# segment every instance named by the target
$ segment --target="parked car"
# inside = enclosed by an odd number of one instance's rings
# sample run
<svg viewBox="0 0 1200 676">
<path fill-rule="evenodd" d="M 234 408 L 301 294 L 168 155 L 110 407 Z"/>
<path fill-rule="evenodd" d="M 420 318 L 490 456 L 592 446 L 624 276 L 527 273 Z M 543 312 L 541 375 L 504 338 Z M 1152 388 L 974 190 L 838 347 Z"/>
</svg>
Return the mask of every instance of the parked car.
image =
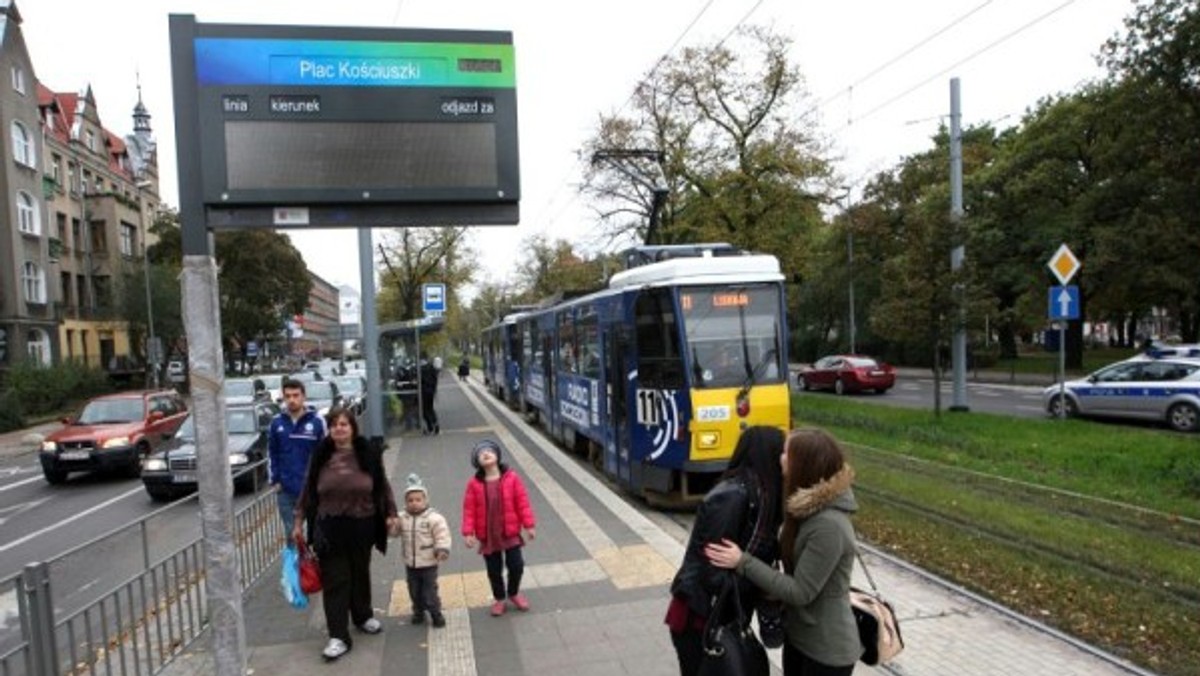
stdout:
<svg viewBox="0 0 1200 676">
<path fill-rule="evenodd" d="M 1062 387 L 1055 385 L 1045 388 L 1043 397 L 1048 413 L 1053 415 L 1109 417 L 1164 421 L 1173 429 L 1183 432 L 1193 432 L 1200 429 L 1200 357 L 1171 356 L 1178 351 L 1160 350 L 1141 355 L 1104 367 L 1083 379 L 1066 381 Z"/>
<path fill-rule="evenodd" d="M 323 417 L 327 415 L 330 409 L 343 405 L 343 398 L 337 385 L 332 381 L 314 381 L 306 385 L 306 404 L 317 411 L 319 415 Z"/>
<path fill-rule="evenodd" d="M 142 459 L 175 434 L 187 415 L 187 406 L 174 390 L 152 391 L 133 391 L 96 397 L 88 401 L 77 416 L 63 419 L 64 427 L 48 435 L 43 441 L 39 456 L 45 478 L 51 484 L 63 483 L 71 472 L 118 469 L 133 477 L 138 476 Z"/>
<path fill-rule="evenodd" d="M 258 402 L 226 408 L 226 447 L 229 457 L 235 492 L 250 492 L 265 484 L 267 479 L 266 462 L 251 470 L 246 470 L 267 456 L 268 431 L 272 420 L 280 409 L 274 402 Z M 172 440 L 143 462 L 141 477 L 148 494 L 154 501 L 168 501 L 197 489 L 197 464 L 194 418 L 189 414 Z"/>
<path fill-rule="evenodd" d="M 797 376 L 797 384 L 806 391 L 811 390 L 829 389 L 840 395 L 852 392 L 874 391 L 882 395 L 895 385 L 895 369 L 890 365 L 866 356 L 856 355 L 832 355 L 821 358 L 810 366 L 801 369 Z"/>
<path fill-rule="evenodd" d="M 260 378 L 227 378 L 224 382 L 223 389 L 226 407 L 250 404 L 260 401 L 269 401 L 271 395 L 264 381 Z"/>
<path fill-rule="evenodd" d="M 343 398 L 343 405 L 352 411 L 356 416 L 360 416 L 365 412 L 367 405 L 367 384 L 364 377 L 358 375 L 336 376 L 333 381 L 337 385 L 339 392 Z"/>
<path fill-rule="evenodd" d="M 282 387 L 282 383 L 285 376 L 281 374 L 263 374 L 260 378 L 268 390 L 270 399 L 277 404 L 282 404 L 283 400 Z"/>
</svg>

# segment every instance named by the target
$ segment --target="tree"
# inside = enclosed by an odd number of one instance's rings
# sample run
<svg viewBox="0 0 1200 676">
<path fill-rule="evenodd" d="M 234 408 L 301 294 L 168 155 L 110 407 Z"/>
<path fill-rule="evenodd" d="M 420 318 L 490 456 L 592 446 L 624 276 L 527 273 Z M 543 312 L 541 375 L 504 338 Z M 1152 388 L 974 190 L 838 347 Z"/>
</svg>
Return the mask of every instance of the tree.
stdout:
<svg viewBox="0 0 1200 676">
<path fill-rule="evenodd" d="M 378 315 L 381 323 L 414 319 L 423 316 L 422 286 L 427 283 L 442 283 L 446 285 L 447 299 L 446 327 L 449 335 L 462 335 L 461 318 L 462 310 L 460 300 L 462 287 L 471 281 L 476 264 L 475 254 L 467 242 L 467 227 L 439 227 L 435 228 L 397 228 L 376 248 L 382 268 L 379 292 L 376 299 Z"/>
<path fill-rule="evenodd" d="M 278 336 L 287 319 L 307 309 L 312 283 L 306 263 L 285 234 L 263 229 L 248 229 L 218 233 L 216 240 L 216 257 L 219 267 L 219 283 L 222 331 L 224 339 L 243 348 L 250 341 L 261 341 Z"/>
<path fill-rule="evenodd" d="M 602 288 L 606 281 L 605 276 L 606 269 L 613 269 L 615 262 L 607 261 L 602 257 L 590 260 L 577 253 L 570 242 L 560 239 L 551 243 L 545 235 L 538 234 L 526 239 L 522 247 L 525 253 L 516 265 L 517 285 L 522 297 L 528 302 L 536 302 L 562 291 L 581 291 Z"/>
<path fill-rule="evenodd" d="M 663 60 L 637 89 L 633 98 L 634 114 L 628 118 L 617 115 L 602 118 L 596 134 L 585 149 L 591 152 L 604 149 L 648 149 L 662 153 L 661 168 L 669 194 L 661 224 L 663 242 L 727 241 L 740 247 L 774 253 L 788 270 L 798 269 L 809 231 L 820 221 L 819 206 L 811 200 L 809 186 L 829 184 L 832 170 L 815 133 L 799 112 L 807 97 L 799 71 L 786 60 L 790 40 L 761 28 L 742 28 L 733 39 L 709 46 L 685 49 L 679 56 Z M 602 230 L 610 240 L 644 241 L 652 201 L 650 168 L 635 181 L 609 164 L 590 166 L 584 191 L 597 201 Z"/>
</svg>

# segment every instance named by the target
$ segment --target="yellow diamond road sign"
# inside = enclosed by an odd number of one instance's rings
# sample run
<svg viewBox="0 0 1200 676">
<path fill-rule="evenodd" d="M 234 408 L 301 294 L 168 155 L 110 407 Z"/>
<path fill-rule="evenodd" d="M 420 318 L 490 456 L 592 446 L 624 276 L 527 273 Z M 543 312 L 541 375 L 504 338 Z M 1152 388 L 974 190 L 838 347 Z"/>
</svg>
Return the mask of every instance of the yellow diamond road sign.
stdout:
<svg viewBox="0 0 1200 676">
<path fill-rule="evenodd" d="M 1072 277 L 1074 276 L 1081 266 L 1079 261 L 1064 242 L 1059 248 L 1049 261 L 1048 266 L 1058 280 L 1063 285 L 1067 285 Z"/>
</svg>

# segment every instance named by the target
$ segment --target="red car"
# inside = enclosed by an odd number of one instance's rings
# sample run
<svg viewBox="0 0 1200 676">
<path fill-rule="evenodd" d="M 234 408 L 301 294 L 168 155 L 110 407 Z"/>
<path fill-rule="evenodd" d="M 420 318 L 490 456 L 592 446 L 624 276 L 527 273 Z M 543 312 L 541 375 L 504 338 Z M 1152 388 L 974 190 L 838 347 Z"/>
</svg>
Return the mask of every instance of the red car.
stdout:
<svg viewBox="0 0 1200 676">
<path fill-rule="evenodd" d="M 798 385 L 805 390 L 829 389 L 840 395 L 850 392 L 873 391 L 882 394 L 895 385 L 895 370 L 892 366 L 862 355 L 832 355 L 820 359 L 810 366 L 800 371 L 797 376 Z"/>
<path fill-rule="evenodd" d="M 106 395 L 90 399 L 76 417 L 63 419 L 64 427 L 48 435 L 43 442 L 39 456 L 45 478 L 50 484 L 59 484 L 66 480 L 70 472 L 115 469 L 122 469 L 130 476 L 139 476 L 143 459 L 177 431 L 187 415 L 187 406 L 174 390 L 135 391 Z"/>
</svg>

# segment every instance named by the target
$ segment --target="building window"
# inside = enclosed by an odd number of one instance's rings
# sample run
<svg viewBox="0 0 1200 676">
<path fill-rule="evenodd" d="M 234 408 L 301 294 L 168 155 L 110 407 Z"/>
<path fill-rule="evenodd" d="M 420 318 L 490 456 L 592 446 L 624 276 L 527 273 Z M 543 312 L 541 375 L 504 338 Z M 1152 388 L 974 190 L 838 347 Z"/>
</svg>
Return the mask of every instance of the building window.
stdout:
<svg viewBox="0 0 1200 676">
<path fill-rule="evenodd" d="M 96 137 L 94 131 L 88 130 L 85 134 L 86 141 L 86 145 L 89 150 L 95 152 L 96 150 Z"/>
<path fill-rule="evenodd" d="M 25 75 L 22 68 L 14 65 L 11 70 L 13 89 L 22 95 L 26 93 Z"/>
<path fill-rule="evenodd" d="M 40 235 L 40 215 L 37 207 L 37 203 L 30 194 L 24 191 L 17 191 L 17 206 L 19 230 L 23 233 L 33 235 Z"/>
<path fill-rule="evenodd" d="M 51 172 L 52 178 L 61 190 L 61 165 L 62 159 L 58 154 L 52 155 Z"/>
<path fill-rule="evenodd" d="M 34 152 L 34 148 L 31 136 L 23 124 L 15 120 L 12 124 L 12 138 L 14 159 L 18 162 L 24 165 L 32 168 L 36 167 L 36 158 Z"/>
<path fill-rule="evenodd" d="M 45 283 L 44 274 L 41 268 L 35 263 L 28 261 L 24 263 L 22 271 L 22 284 L 26 301 L 32 303 L 44 304 L 46 302 Z"/>
<path fill-rule="evenodd" d="M 82 175 L 81 188 L 84 195 L 87 195 L 89 192 L 89 187 L 92 180 L 91 172 L 87 170 L 83 170 Z"/>
<path fill-rule="evenodd" d="M 91 234 L 91 251 L 94 253 L 108 253 L 108 239 L 106 233 L 106 223 L 102 220 L 98 220 L 89 222 L 89 227 Z"/>
<path fill-rule="evenodd" d="M 56 218 L 57 236 L 64 248 L 68 248 L 71 246 L 71 242 L 68 238 L 67 223 L 67 215 L 61 212 L 56 212 Z"/>
<path fill-rule="evenodd" d="M 120 248 L 121 254 L 127 257 L 133 257 L 135 250 L 136 226 L 122 222 L 120 229 Z"/>
<path fill-rule="evenodd" d="M 78 188 L 76 184 L 76 165 L 73 163 L 68 163 L 68 186 L 71 192 L 76 192 Z"/>
<path fill-rule="evenodd" d="M 51 362 L 51 349 L 49 337 L 45 331 L 36 328 L 30 330 L 27 335 L 27 349 L 29 357 L 36 364 L 40 366 L 49 366 Z"/>
</svg>

